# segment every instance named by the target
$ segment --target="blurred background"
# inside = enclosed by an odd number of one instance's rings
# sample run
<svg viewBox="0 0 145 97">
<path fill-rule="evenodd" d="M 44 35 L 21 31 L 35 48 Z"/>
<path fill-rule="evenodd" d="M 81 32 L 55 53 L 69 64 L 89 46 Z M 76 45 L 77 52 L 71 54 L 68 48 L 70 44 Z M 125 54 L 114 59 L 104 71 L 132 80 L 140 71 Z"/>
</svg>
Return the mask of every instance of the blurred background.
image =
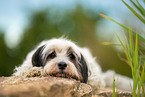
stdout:
<svg viewBox="0 0 145 97">
<path fill-rule="evenodd" d="M 123 40 L 123 30 L 117 25 L 110 21 L 103 18 L 98 14 L 102 13 L 114 19 L 123 24 L 129 25 L 133 27 L 133 28 L 137 28 L 143 30 L 139 28 L 144 28 L 139 21 L 135 19 L 135 17 L 126 7 L 120 0 L 88 0 L 90 1 L 84 0 L 4 0 L 0 2 L 0 76 L 9 76 L 13 73 L 13 69 L 17 66 L 21 65 L 25 58 L 28 52 L 30 52 L 37 44 L 43 40 L 54 38 L 58 38 L 64 36 L 71 40 L 75 42 L 82 47 L 88 47 L 91 51 L 94 57 L 96 57 L 98 62 L 101 66 L 103 71 L 110 69 L 114 70 L 118 73 L 132 77 L 131 76 L 130 66 L 121 60 L 124 55 L 122 47 L 118 45 L 116 47 L 115 45 L 111 46 L 103 45 L 104 42 L 109 42 L 117 44 L 119 43 L 114 33 L 115 30 Z"/>
</svg>

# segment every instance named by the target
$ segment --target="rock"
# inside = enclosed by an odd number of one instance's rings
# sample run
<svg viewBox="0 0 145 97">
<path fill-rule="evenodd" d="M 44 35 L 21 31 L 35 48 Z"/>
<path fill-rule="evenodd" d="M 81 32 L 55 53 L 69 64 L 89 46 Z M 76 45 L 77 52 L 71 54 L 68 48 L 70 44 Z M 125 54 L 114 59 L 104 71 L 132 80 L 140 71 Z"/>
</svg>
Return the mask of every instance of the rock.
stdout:
<svg viewBox="0 0 145 97">
<path fill-rule="evenodd" d="M 110 88 L 105 88 L 104 90 L 100 90 L 94 91 L 93 95 L 94 93 L 94 96 L 92 97 L 112 97 L 113 90 Z M 132 97 L 131 94 L 133 92 L 127 91 L 125 91 L 117 90 L 115 94 L 116 96 L 114 97 Z"/>
<path fill-rule="evenodd" d="M 92 89 L 89 85 L 72 80 L 63 78 L 56 77 L 52 77 L 48 76 L 50 77 L 32 77 L 28 78 L 22 77 L 17 77 L 5 78 L 5 80 L 0 83 L 0 97 L 83 97 L 81 96 L 87 97 L 91 97 L 92 95 Z"/>
<path fill-rule="evenodd" d="M 77 81 L 69 79 L 56 77 L 46 76 L 48 77 L 6 77 L 1 77 L 0 80 L 0 97 L 112 97 L 112 89 L 108 88 L 107 88 L 103 90 L 92 90 L 91 86 L 90 86 L 87 84 L 81 83 Z M 130 97 L 131 92 L 126 92 L 128 91 L 123 92 L 121 91 L 117 91 L 117 97 Z"/>
</svg>

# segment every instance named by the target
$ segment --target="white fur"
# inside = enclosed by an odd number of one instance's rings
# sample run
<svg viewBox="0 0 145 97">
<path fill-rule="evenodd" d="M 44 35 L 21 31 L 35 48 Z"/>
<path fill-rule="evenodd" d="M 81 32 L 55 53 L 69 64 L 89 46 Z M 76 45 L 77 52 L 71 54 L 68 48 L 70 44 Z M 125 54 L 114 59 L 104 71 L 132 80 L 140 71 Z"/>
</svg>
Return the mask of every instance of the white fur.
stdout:
<svg viewBox="0 0 145 97">
<path fill-rule="evenodd" d="M 12 75 L 19 76 L 23 76 L 24 74 L 29 72 L 35 69 L 32 64 L 32 56 L 37 49 L 43 45 L 47 43 L 46 48 L 43 52 L 43 53 L 47 53 L 48 52 L 47 50 L 51 47 L 49 46 L 53 46 L 59 50 L 64 50 L 64 52 L 66 47 L 67 49 L 67 46 L 71 46 L 75 51 L 77 54 L 82 53 L 87 63 L 89 69 L 88 74 L 89 75 L 88 80 L 88 84 L 92 86 L 93 88 L 102 89 L 105 87 L 112 87 L 113 85 L 113 75 L 115 76 L 116 82 L 116 84 L 115 82 L 117 88 L 125 90 L 131 90 L 130 83 L 132 86 L 133 82 L 132 79 L 129 78 L 121 75 L 115 74 L 116 73 L 112 71 L 108 71 L 104 73 L 103 73 L 100 66 L 99 65 L 96 61 L 95 58 L 93 58 L 88 48 L 81 48 L 77 46 L 72 42 L 70 40 L 62 39 L 64 38 L 60 38 L 58 39 L 53 39 L 41 42 L 38 46 L 27 55 L 26 59 L 21 66 L 15 68 L 15 73 Z M 49 68 L 50 67 L 46 67 L 44 68 Z M 72 71 L 74 72 L 77 70 Z M 75 68 L 73 67 L 72 67 L 70 68 Z M 48 62 L 47 64 L 49 64 Z M 46 70 L 48 69 L 44 69 Z M 62 49 L 59 49 L 60 48 Z"/>
</svg>

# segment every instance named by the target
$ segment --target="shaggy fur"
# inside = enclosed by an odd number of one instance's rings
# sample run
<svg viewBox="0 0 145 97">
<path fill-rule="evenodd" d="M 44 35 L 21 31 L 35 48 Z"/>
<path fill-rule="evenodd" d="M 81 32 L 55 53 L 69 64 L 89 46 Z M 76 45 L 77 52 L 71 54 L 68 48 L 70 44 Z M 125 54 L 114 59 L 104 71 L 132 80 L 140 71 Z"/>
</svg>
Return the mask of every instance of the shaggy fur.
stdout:
<svg viewBox="0 0 145 97">
<path fill-rule="evenodd" d="M 44 75 L 46 74 L 51 76 L 62 77 L 73 79 L 74 79 L 81 82 L 86 83 L 92 86 L 93 88 L 102 89 L 105 87 L 112 87 L 113 85 L 113 75 L 115 75 L 116 87 L 120 89 L 126 90 L 130 90 L 131 92 L 131 86 L 133 83 L 132 79 L 129 78 L 115 73 L 115 72 L 110 70 L 106 72 L 102 72 L 100 65 L 96 62 L 95 58 L 93 57 L 92 56 L 88 48 L 81 48 L 69 40 L 63 39 L 64 38 L 61 38 L 57 39 L 53 39 L 41 42 L 38 46 L 27 55 L 26 59 L 21 66 L 15 68 L 15 73 L 12 75 L 17 76 L 23 76 L 26 74 L 30 74 L 29 72 L 39 69 L 40 73 L 40 75 Z"/>
</svg>

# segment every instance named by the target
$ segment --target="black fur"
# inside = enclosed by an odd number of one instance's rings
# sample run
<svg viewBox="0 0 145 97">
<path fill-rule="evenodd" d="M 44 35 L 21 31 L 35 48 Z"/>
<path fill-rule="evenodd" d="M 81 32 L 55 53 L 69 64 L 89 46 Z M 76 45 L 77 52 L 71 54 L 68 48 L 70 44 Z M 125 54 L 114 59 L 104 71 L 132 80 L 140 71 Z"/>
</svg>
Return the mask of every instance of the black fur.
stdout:
<svg viewBox="0 0 145 97">
<path fill-rule="evenodd" d="M 80 62 L 79 67 L 80 65 L 80 73 L 81 73 L 83 78 L 82 82 L 85 83 L 87 83 L 88 79 L 88 68 L 84 58 L 82 54 L 81 55 Z"/>
<path fill-rule="evenodd" d="M 42 53 L 45 47 L 45 45 L 44 45 L 40 47 L 39 47 L 35 53 L 33 54 L 32 58 L 32 62 L 33 66 L 40 67 L 40 66 L 44 66 L 44 63 L 42 57 Z"/>
</svg>

